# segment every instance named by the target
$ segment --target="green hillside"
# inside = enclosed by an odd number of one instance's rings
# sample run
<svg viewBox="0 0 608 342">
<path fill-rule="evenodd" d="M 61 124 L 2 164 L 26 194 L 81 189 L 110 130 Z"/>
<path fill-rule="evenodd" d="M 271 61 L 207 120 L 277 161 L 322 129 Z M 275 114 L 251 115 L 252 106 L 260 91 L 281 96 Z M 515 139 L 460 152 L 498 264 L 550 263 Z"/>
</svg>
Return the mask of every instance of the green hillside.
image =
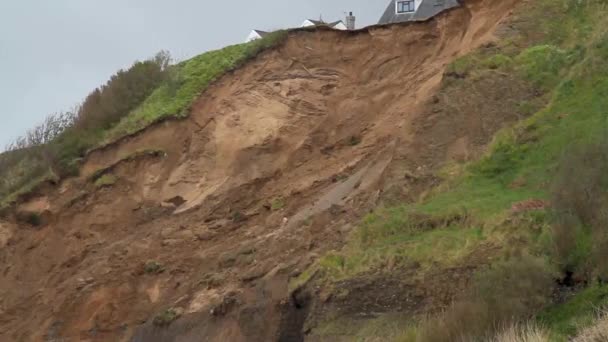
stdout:
<svg viewBox="0 0 608 342">
<path fill-rule="evenodd" d="M 454 62 L 448 70 L 468 75 L 464 80 L 446 81 L 445 87 L 460 87 L 495 73 L 507 74 L 525 81 L 543 93 L 546 106 L 525 120 L 503 130 L 496 136 L 488 153 L 482 159 L 463 165 L 451 165 L 442 185 L 416 203 L 382 208 L 367 216 L 344 249 L 329 254 L 300 277 L 291 287 L 296 288 L 316 274 L 315 281 L 328 288 L 363 275 L 392 273 L 413 264 L 418 265 L 417 272 L 422 279 L 431 269 L 445 269 L 466 264 L 468 259 L 492 247 L 498 250 L 492 257 L 489 265 L 478 269 L 469 293 L 463 293 L 454 305 L 438 317 L 405 323 L 391 316 L 372 320 L 347 333 L 365 340 L 376 334 L 384 334 L 386 339 L 434 341 L 484 339 L 501 327 L 518 322 L 536 322 L 552 340 L 567 340 L 593 321 L 596 309 L 606 303 L 605 294 L 608 288 L 596 282 L 607 278 L 606 250 L 608 239 L 607 191 L 608 182 L 608 2 L 600 1 L 539 0 L 521 6 L 512 23 L 516 33 L 500 40 L 492 51 L 481 50 Z M 553 300 L 552 293 L 560 290 L 551 279 L 563 279 L 568 274 L 581 281 L 574 290 L 581 293 L 562 303 Z M 530 203 L 548 203 L 537 210 L 513 212 L 512 205 Z M 323 323 L 315 333 L 322 336 L 335 328 L 337 320 Z M 341 329 L 355 326 L 340 320 Z"/>
<path fill-rule="evenodd" d="M 189 115 L 189 106 L 213 82 L 229 71 L 238 67 L 261 52 L 282 42 L 286 37 L 286 31 L 276 31 L 259 40 L 244 44 L 229 46 L 220 50 L 207 52 L 176 65 L 167 65 L 167 57 L 161 54 L 153 59 L 135 63 L 129 70 L 120 70 L 106 84 L 93 91 L 75 111 L 51 116 L 42 124 L 29 132 L 14 145 L 11 152 L 0 154 L 0 208 L 7 207 L 21 195 L 29 192 L 45 181 L 56 181 L 64 177 L 77 174 L 80 161 L 89 150 L 114 141 L 145 128 L 151 124 L 169 117 L 184 117 Z M 47 139 L 38 139 L 38 132 L 43 132 Z"/>
<path fill-rule="evenodd" d="M 136 109 L 105 134 L 105 143 L 115 140 L 125 135 L 134 133 L 161 119 L 168 117 L 183 117 L 188 115 L 189 107 L 210 84 L 228 71 L 236 68 L 266 49 L 276 45 L 286 38 L 286 31 L 275 31 L 261 39 L 245 44 L 229 46 L 220 50 L 208 52 L 176 65 L 168 80 L 157 89 Z"/>
</svg>

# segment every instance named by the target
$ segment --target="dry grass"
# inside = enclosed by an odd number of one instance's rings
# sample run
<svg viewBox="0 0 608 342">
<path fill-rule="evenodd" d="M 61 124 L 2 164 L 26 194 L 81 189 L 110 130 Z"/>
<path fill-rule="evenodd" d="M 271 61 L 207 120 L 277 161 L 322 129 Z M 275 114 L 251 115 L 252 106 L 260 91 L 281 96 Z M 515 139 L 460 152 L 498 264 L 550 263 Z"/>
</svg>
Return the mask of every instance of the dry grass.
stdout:
<svg viewBox="0 0 608 342">
<path fill-rule="evenodd" d="M 604 312 L 599 318 L 595 324 L 582 330 L 577 337 L 572 340 L 575 342 L 593 342 L 608 341 L 608 313 Z"/>
<path fill-rule="evenodd" d="M 506 329 L 498 333 L 495 337 L 490 339 L 489 341 L 494 342 L 546 342 L 550 341 L 548 332 L 541 328 L 535 325 L 529 323 L 527 324 L 521 324 L 513 325 Z"/>
<path fill-rule="evenodd" d="M 417 340 L 426 342 L 459 341 L 470 341 L 487 340 L 487 336 L 503 335 L 507 336 L 508 329 L 503 333 L 502 327 L 512 325 L 522 320 L 529 318 L 531 314 L 537 312 L 550 302 L 549 296 L 552 291 L 553 281 L 553 276 L 550 268 L 542 258 L 526 255 L 522 255 L 512 259 L 497 263 L 477 276 L 473 283 L 469 293 L 456 302 L 447 310 L 441 314 L 422 323 L 418 329 Z M 504 338 L 496 341 L 509 341 Z"/>
</svg>

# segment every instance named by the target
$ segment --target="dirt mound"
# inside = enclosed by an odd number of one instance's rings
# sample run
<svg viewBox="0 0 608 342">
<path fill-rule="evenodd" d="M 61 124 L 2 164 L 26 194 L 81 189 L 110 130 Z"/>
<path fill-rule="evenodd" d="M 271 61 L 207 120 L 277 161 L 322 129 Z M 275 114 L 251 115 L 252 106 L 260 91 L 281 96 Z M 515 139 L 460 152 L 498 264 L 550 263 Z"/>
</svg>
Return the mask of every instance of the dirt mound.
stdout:
<svg viewBox="0 0 608 342">
<path fill-rule="evenodd" d="M 291 33 L 284 46 L 268 52 L 215 84 L 194 104 L 190 119 L 160 123 L 133 137 L 89 154 L 80 178 L 67 180 L 57 189 L 21 205 L 23 211 L 45 210 L 42 227 L 23 223 L 16 229 L 0 225 L 0 255 L 5 265 L 0 278 L 0 340 L 31 341 L 66 339 L 84 341 L 198 341 L 203 337 L 219 341 L 272 341 L 297 325 L 302 317 L 289 313 L 293 304 L 286 284 L 323 252 L 341 245 L 357 218 L 376 205 L 386 187 L 399 183 L 405 175 L 416 174 L 415 181 L 402 191 L 404 196 L 412 196 L 432 183 L 432 173 L 450 156 L 465 150 L 478 151 L 500 126 L 501 118 L 479 138 L 468 133 L 486 113 L 470 112 L 468 117 L 443 115 L 431 118 L 428 114 L 448 63 L 491 39 L 493 31 L 517 1 L 474 0 L 429 22 L 373 28 L 359 32 L 316 31 Z"/>
</svg>

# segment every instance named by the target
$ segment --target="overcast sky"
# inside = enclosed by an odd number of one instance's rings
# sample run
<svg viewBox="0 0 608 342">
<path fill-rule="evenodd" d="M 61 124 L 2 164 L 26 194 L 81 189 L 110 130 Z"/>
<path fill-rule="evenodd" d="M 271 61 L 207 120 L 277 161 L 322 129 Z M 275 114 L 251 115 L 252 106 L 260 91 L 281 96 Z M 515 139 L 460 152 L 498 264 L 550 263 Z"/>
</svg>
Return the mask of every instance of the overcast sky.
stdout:
<svg viewBox="0 0 608 342">
<path fill-rule="evenodd" d="M 251 29 L 268 30 L 298 26 L 306 18 L 318 19 L 321 13 L 325 21 L 341 20 L 347 11 L 355 11 L 358 27 L 375 23 L 386 6 L 387 0 L 225 0 L 219 1 L 197 0 L 0 0 L 0 151 L 6 143 L 43 119 L 47 114 L 68 109 L 80 102 L 94 88 L 104 83 L 116 70 L 129 66 L 134 60 L 148 58 L 164 48 L 180 61 L 206 51 L 241 42 L 246 38 Z"/>
</svg>

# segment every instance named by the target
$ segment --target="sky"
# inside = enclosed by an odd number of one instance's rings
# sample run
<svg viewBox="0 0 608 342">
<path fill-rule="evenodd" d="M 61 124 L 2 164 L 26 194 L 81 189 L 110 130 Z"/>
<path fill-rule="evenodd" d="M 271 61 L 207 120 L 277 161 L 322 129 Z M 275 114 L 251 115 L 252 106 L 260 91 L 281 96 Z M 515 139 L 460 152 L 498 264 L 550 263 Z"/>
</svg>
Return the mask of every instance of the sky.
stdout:
<svg viewBox="0 0 608 342">
<path fill-rule="evenodd" d="M 352 10 L 357 17 L 357 27 L 376 24 L 387 4 L 387 0 L 258 0 L 254 1 L 238 0 L 102 0 L 0 0 L 0 150 L 10 141 L 41 121 L 49 114 L 70 109 L 82 101 L 90 91 L 102 84 L 119 69 L 128 67 L 136 60 L 143 60 L 162 50 L 168 50 L 178 60 L 184 60 L 207 51 L 242 42 L 252 29 L 270 30 L 299 26 L 306 18 L 317 19 L 322 15 L 325 21 L 343 20 L 345 13 Z"/>
</svg>

